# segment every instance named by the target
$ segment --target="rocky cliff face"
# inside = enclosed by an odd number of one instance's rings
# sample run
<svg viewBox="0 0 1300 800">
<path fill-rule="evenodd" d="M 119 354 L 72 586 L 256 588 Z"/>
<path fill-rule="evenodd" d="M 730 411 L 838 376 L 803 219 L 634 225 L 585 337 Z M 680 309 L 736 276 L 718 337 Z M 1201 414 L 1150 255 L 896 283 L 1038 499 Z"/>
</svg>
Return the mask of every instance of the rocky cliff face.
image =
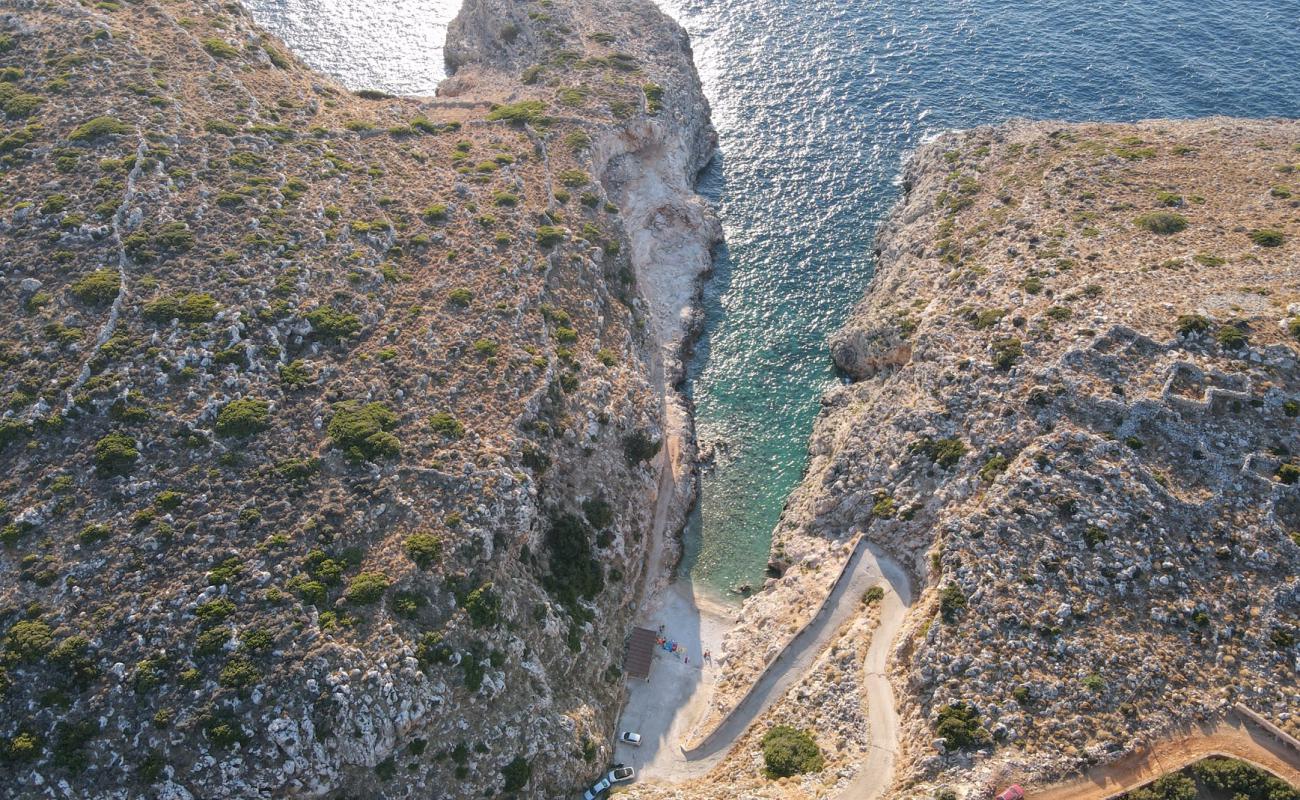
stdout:
<svg viewBox="0 0 1300 800">
<path fill-rule="evenodd" d="M 372 797 L 561 796 L 602 768 L 619 693 L 623 634 L 651 558 L 672 556 L 661 534 L 688 500 L 690 433 L 671 388 L 690 316 L 686 309 L 718 228 L 690 185 L 713 149 L 707 114 L 682 31 L 647 3 L 467 3 L 447 45 L 456 74 L 439 101 L 354 94 L 305 69 L 230 4 L 26 3 L 0 16 L 0 236 L 3 240 L 0 416 L 0 774 L 21 797 Z"/>
<path fill-rule="evenodd" d="M 777 529 L 772 560 L 784 573 L 748 604 L 726 650 L 733 682 L 753 674 L 807 614 L 844 558 L 844 543 L 858 531 L 890 549 L 929 585 L 896 649 L 891 674 L 904 725 L 902 764 L 891 796 L 928 797 L 944 786 L 975 797 L 994 776 L 1039 780 L 1124 753 L 1149 738 L 1242 701 L 1295 731 L 1300 544 L 1297 493 L 1300 406 L 1297 188 L 1298 124 L 1215 119 L 1121 125 L 1016 124 L 947 135 L 921 149 L 907 169 L 905 196 L 880 236 L 876 275 L 864 301 L 831 344 L 837 362 L 854 381 L 827 394 L 811 445 L 812 465 Z"/>
</svg>

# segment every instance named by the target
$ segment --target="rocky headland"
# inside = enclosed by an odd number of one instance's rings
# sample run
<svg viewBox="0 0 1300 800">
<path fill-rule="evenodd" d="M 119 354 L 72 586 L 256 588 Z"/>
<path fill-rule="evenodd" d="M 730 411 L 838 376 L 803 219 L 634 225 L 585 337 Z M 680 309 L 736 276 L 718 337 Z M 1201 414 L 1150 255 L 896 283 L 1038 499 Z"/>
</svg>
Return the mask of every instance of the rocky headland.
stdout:
<svg viewBox="0 0 1300 800">
<path fill-rule="evenodd" d="M 832 342 L 833 358 L 851 380 L 825 396 L 810 447 L 811 466 L 775 531 L 770 582 L 744 609 L 726 647 L 727 668 L 709 720 L 722 719 L 752 680 L 817 609 L 861 533 L 909 566 L 925 590 L 894 645 L 889 674 L 902 723 L 900 756 L 889 797 L 976 796 L 1001 779 L 1044 783 L 1091 764 L 1113 760 L 1194 720 L 1216 718 L 1240 701 L 1296 733 L 1300 703 L 1296 688 L 1300 546 L 1299 344 L 1300 123 L 1209 119 L 1115 124 L 1017 123 L 944 135 L 920 149 L 906 169 L 904 196 L 879 236 L 875 276 L 862 304 Z"/>
<path fill-rule="evenodd" d="M 719 227 L 691 187 L 715 144 L 684 31 L 648 2 L 467 0 L 448 37 L 449 79 L 436 100 L 351 91 L 307 69 L 230 2 L 9 2 L 0 9 L 0 305 L 0 775 L 12 797 L 562 797 L 604 769 L 621 692 L 622 641 L 651 565 L 675 560 L 675 532 L 694 488 L 689 418 L 674 388 L 694 322 L 690 307 Z"/>
</svg>

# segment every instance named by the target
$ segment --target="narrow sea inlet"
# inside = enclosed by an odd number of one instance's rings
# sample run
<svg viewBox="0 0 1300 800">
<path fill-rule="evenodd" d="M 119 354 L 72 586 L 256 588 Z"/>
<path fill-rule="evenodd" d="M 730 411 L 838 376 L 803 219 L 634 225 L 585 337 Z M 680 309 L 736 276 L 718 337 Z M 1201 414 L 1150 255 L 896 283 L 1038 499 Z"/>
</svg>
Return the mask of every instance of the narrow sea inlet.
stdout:
<svg viewBox="0 0 1300 800">
<path fill-rule="evenodd" d="M 898 176 L 907 153 L 934 132 L 1014 119 L 1129 120 L 1226 114 L 1251 117 L 1300 116 L 1300 40 L 1295 3 L 1161 0 L 1142 4 L 926 0 L 920 2 L 819 0 L 663 0 L 663 6 L 687 27 L 721 141 L 721 157 L 704 177 L 703 188 L 718 204 L 728 239 L 705 289 L 706 327 L 689 372 L 702 450 L 713 458 L 703 477 L 701 502 L 689 530 L 685 570 L 700 588 L 726 598 L 740 585 L 761 586 L 772 529 L 806 465 L 806 446 L 821 393 L 834 382 L 825 337 L 842 323 L 871 276 L 874 232 L 898 195 Z M 348 0 L 244 0 L 258 22 L 280 35 L 307 61 L 355 87 L 414 94 L 430 94 L 442 76 L 441 39 L 458 0 L 407 0 L 378 4 Z"/>
</svg>

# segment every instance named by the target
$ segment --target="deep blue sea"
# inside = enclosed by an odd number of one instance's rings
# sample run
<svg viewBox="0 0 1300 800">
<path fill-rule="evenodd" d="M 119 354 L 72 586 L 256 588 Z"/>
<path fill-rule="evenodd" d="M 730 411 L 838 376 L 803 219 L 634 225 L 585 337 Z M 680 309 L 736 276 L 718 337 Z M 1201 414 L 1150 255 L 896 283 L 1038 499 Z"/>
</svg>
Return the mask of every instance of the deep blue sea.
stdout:
<svg viewBox="0 0 1300 800">
<path fill-rule="evenodd" d="M 685 570 L 702 589 L 723 593 L 741 583 L 761 584 L 770 538 L 784 501 L 805 470 L 807 442 L 820 395 L 833 381 L 826 336 L 841 324 L 871 278 L 873 233 L 897 196 L 900 167 L 909 150 L 938 131 L 1022 118 L 1120 120 L 1215 115 L 1300 117 L 1300 0 L 1089 2 L 1082 0 L 659 0 L 689 30 L 721 143 L 721 157 L 704 178 L 701 188 L 718 203 L 728 240 L 705 292 L 707 327 L 690 371 L 701 443 L 716 452 L 716 464 L 704 475 L 702 501 L 689 533 Z M 442 75 L 437 51 L 393 52 L 382 34 L 350 35 L 361 0 L 248 0 L 258 17 L 294 44 L 296 25 L 315 64 L 354 85 L 410 92 L 429 91 Z M 454 0 L 394 0 L 382 17 L 429 16 L 429 7 L 455 7 Z M 336 44 L 319 42 L 341 29 Z"/>
</svg>

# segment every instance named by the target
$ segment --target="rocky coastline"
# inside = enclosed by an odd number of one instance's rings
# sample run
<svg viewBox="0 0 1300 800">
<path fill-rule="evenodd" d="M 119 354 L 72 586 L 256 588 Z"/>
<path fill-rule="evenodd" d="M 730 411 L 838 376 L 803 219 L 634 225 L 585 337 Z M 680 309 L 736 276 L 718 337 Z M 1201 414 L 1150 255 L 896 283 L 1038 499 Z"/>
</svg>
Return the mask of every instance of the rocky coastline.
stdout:
<svg viewBox="0 0 1300 800">
<path fill-rule="evenodd" d="M 1293 686 L 1297 547 L 1291 469 L 1296 391 L 1296 214 L 1288 181 L 1300 133 L 1295 122 L 1212 119 L 1115 124 L 1016 123 L 945 135 L 922 148 L 907 166 L 904 195 L 879 236 L 875 276 L 863 302 L 831 343 L 833 356 L 852 382 L 826 394 L 810 446 L 811 466 L 774 533 L 772 564 L 782 574 L 746 604 L 726 647 L 730 674 L 714 702 L 717 719 L 803 622 L 846 557 L 846 543 L 861 532 L 909 566 L 926 589 L 895 644 L 889 672 L 900 708 L 902 749 L 890 797 L 929 798 L 942 789 L 973 797 L 1003 779 L 1043 784 L 1089 765 L 1114 760 L 1197 720 L 1221 717 L 1238 700 L 1291 727 L 1300 711 Z"/>
</svg>

